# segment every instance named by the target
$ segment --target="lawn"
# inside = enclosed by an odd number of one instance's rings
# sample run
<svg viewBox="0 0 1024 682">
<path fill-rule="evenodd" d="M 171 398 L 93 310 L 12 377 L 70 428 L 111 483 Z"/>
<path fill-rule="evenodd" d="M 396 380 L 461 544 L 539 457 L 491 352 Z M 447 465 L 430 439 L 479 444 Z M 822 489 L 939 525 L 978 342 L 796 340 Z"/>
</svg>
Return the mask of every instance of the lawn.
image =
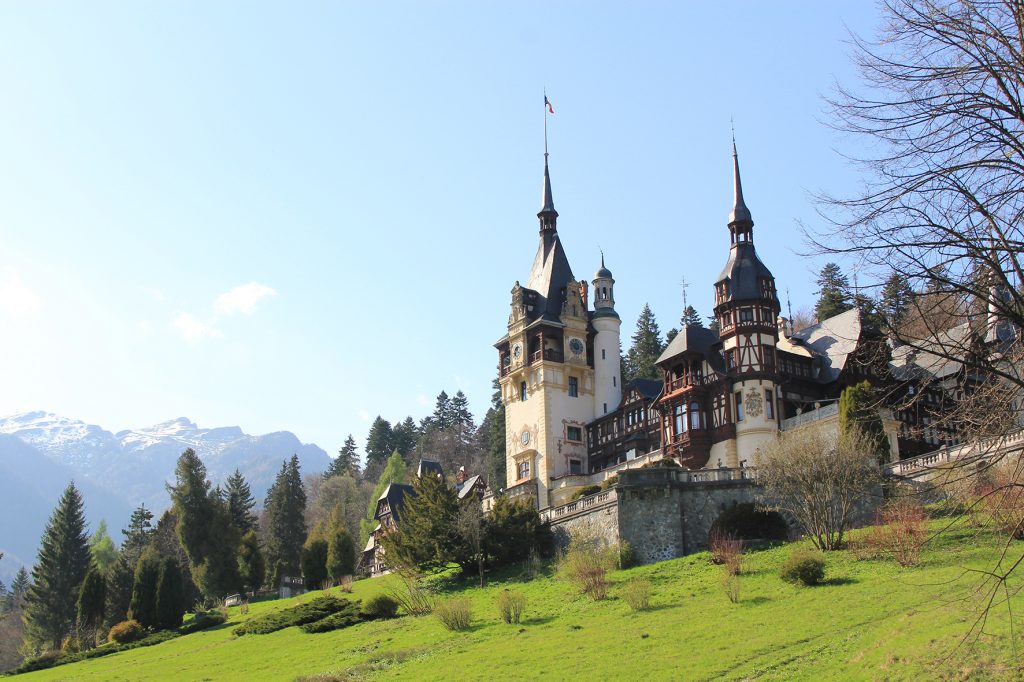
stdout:
<svg viewBox="0 0 1024 682">
<path fill-rule="evenodd" d="M 739 604 L 730 603 L 720 585 L 721 570 L 701 554 L 613 573 L 610 599 L 598 603 L 576 594 L 572 586 L 547 574 L 527 582 L 513 570 L 482 589 L 453 582 L 442 587 L 440 599 L 458 592 L 474 602 L 473 626 L 468 632 L 450 633 L 432 616 L 370 622 L 326 634 L 306 634 L 294 627 L 267 635 L 233 636 L 232 629 L 246 618 L 295 604 L 295 599 L 253 604 L 247 617 L 233 611 L 228 624 L 157 645 L 16 677 L 20 680 L 287 680 L 323 674 L 322 680 L 397 679 L 435 680 L 534 679 L 561 680 L 849 680 L 971 680 L 1018 679 L 1005 606 L 993 610 L 984 634 L 962 643 L 978 613 L 980 599 L 972 593 L 980 577 L 964 568 L 991 568 L 1003 540 L 966 527 L 943 532 L 926 548 L 921 566 L 907 570 L 884 560 L 858 561 L 847 551 L 829 554 L 826 585 L 800 589 L 782 582 L 776 573 L 795 545 L 750 552 L 745 556 Z M 509 587 L 525 592 L 529 602 L 521 625 L 507 625 L 498 618 L 494 603 L 499 590 Z M 615 593 L 626 580 L 643 576 L 654 586 L 650 610 L 634 613 Z M 356 582 L 353 597 L 364 599 L 387 588 L 392 577 Z M 1014 608 L 1024 613 L 1024 599 L 1014 599 Z M 1019 557 L 1024 543 L 1013 546 Z"/>
</svg>

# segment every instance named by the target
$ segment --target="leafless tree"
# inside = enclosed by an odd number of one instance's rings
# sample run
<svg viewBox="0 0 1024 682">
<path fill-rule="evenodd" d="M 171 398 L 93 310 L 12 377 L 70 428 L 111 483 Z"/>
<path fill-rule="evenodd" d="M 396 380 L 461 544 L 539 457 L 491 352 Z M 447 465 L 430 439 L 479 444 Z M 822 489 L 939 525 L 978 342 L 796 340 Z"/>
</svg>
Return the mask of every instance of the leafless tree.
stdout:
<svg viewBox="0 0 1024 682">
<path fill-rule="evenodd" d="M 780 434 L 775 442 L 763 448 L 757 466 L 757 479 L 764 487 L 771 503 L 776 504 L 793 517 L 815 546 L 823 551 L 843 547 L 844 535 L 854 521 L 859 505 L 879 500 L 881 478 L 877 460 L 868 444 L 856 431 L 842 436 L 819 429 L 806 428 Z"/>
<path fill-rule="evenodd" d="M 456 522 L 459 537 L 467 544 L 472 558 L 476 560 L 480 587 L 484 587 L 484 545 L 486 533 L 486 520 L 480 503 L 475 497 L 471 496 L 468 500 L 461 501 Z"/>
</svg>

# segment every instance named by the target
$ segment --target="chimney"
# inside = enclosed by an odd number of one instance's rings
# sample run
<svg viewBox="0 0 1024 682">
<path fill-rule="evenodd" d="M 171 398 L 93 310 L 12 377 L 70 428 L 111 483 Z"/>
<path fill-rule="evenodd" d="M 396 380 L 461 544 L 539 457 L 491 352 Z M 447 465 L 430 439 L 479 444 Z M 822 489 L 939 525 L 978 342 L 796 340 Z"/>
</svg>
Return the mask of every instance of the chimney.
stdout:
<svg viewBox="0 0 1024 682">
<path fill-rule="evenodd" d="M 456 480 L 459 485 L 464 484 L 467 478 L 465 467 L 461 466 L 457 473 Z"/>
<path fill-rule="evenodd" d="M 777 319 L 777 323 L 779 334 L 781 338 L 788 339 L 793 333 L 791 321 L 780 315 Z"/>
</svg>

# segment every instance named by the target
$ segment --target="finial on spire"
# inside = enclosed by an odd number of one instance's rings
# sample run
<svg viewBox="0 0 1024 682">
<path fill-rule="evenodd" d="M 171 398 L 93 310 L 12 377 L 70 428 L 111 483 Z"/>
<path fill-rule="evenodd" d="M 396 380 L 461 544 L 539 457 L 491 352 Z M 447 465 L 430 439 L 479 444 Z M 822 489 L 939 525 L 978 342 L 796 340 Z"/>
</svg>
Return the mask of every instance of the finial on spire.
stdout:
<svg viewBox="0 0 1024 682">
<path fill-rule="evenodd" d="M 599 249 L 599 250 L 601 254 L 601 268 L 605 268 L 605 263 L 604 258 L 603 249 Z"/>
<path fill-rule="evenodd" d="M 553 113 L 553 109 L 546 95 L 545 89 L 544 98 L 544 181 L 542 193 L 542 206 L 538 216 L 541 226 L 541 234 L 551 234 L 555 233 L 558 214 L 554 207 L 551 186 L 548 162 L 547 127 L 547 117 L 549 112 Z"/>
</svg>

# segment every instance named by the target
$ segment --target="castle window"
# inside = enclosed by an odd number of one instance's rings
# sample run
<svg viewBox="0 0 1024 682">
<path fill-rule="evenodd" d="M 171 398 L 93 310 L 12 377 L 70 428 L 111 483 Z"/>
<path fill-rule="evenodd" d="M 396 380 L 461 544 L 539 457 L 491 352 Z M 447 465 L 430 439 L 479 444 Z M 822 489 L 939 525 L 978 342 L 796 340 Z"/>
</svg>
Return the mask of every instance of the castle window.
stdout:
<svg viewBox="0 0 1024 682">
<path fill-rule="evenodd" d="M 603 349 L 601 350 L 602 360 L 606 359 L 606 349 Z"/>
<path fill-rule="evenodd" d="M 569 474 L 583 474 L 582 464 L 581 460 L 575 459 L 569 459 Z"/>
<path fill-rule="evenodd" d="M 771 345 L 765 344 L 762 347 L 762 363 L 765 368 L 774 368 L 775 363 L 774 360 L 774 350 Z"/>
<path fill-rule="evenodd" d="M 689 404 L 690 418 L 690 429 L 692 430 L 701 428 L 701 421 L 700 406 L 698 402 L 693 402 Z"/>
<path fill-rule="evenodd" d="M 527 387 L 526 382 L 521 382 L 520 387 L 520 401 L 526 401 L 528 396 Z"/>
<path fill-rule="evenodd" d="M 571 397 L 578 397 L 578 381 L 577 377 L 569 377 L 568 382 L 568 395 Z"/>
<path fill-rule="evenodd" d="M 741 322 L 752 322 L 754 318 L 753 309 L 749 308 L 741 308 L 739 311 L 739 318 Z"/>
<path fill-rule="evenodd" d="M 735 399 L 736 419 L 737 423 L 743 421 L 744 417 L 743 405 L 742 400 L 742 392 L 735 392 Z"/>
<path fill-rule="evenodd" d="M 734 349 L 730 349 L 725 352 L 725 357 L 727 370 L 731 370 L 736 368 L 735 351 Z"/>
<path fill-rule="evenodd" d="M 613 387 L 617 387 L 617 376 L 616 378 L 613 374 L 612 380 L 613 378 Z"/>
<path fill-rule="evenodd" d="M 678 436 L 685 432 L 686 428 L 686 408 L 685 404 L 680 404 L 675 406 L 674 413 L 674 435 Z"/>
<path fill-rule="evenodd" d="M 529 471 L 530 469 L 528 460 L 523 460 L 518 465 L 518 480 L 523 480 L 529 478 Z"/>
<path fill-rule="evenodd" d="M 774 420 L 774 397 L 772 389 L 765 389 L 765 412 L 767 420 Z"/>
<path fill-rule="evenodd" d="M 603 403 L 603 413 L 606 414 L 607 414 L 608 409 L 607 407 L 607 403 Z"/>
<path fill-rule="evenodd" d="M 582 442 L 582 431 L 580 427 L 568 426 L 567 429 L 567 440 L 575 442 Z"/>
</svg>

